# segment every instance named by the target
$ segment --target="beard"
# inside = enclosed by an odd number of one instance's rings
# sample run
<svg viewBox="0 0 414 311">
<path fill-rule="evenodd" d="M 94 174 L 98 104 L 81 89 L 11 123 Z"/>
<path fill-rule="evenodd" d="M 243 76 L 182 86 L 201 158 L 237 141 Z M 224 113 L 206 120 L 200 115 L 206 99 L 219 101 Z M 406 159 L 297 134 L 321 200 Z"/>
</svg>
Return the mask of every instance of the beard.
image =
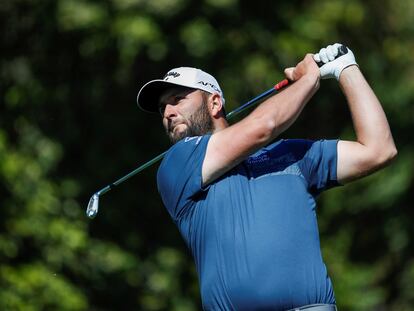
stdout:
<svg viewBox="0 0 414 311">
<path fill-rule="evenodd" d="M 201 136 L 210 133 L 214 130 L 214 127 L 212 119 L 210 115 L 207 106 L 207 102 L 203 101 L 202 105 L 191 115 L 185 121 L 186 129 L 180 132 L 174 133 L 174 128 L 169 125 L 166 132 L 172 144 L 174 144 L 186 137 Z"/>
</svg>

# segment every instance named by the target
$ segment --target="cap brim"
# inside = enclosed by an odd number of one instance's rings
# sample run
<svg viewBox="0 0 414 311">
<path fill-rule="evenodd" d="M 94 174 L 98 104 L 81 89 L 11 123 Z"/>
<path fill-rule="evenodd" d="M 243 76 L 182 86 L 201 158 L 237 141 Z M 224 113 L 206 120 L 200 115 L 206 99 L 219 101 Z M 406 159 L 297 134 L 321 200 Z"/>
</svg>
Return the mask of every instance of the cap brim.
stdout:
<svg viewBox="0 0 414 311">
<path fill-rule="evenodd" d="M 155 113 L 159 111 L 158 107 L 160 98 L 164 91 L 172 87 L 177 86 L 184 86 L 179 84 L 169 82 L 162 80 L 152 80 L 143 86 L 138 93 L 137 98 L 137 104 L 139 108 L 146 112 Z"/>
</svg>

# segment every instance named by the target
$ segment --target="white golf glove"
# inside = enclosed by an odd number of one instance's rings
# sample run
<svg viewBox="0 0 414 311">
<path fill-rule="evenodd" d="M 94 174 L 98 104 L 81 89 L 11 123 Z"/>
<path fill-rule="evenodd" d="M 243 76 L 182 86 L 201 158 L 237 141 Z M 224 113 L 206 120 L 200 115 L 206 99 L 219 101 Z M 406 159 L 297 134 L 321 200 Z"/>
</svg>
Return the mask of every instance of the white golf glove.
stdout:
<svg viewBox="0 0 414 311">
<path fill-rule="evenodd" d="M 339 50 L 342 45 L 338 43 L 332 45 L 328 45 L 326 48 L 322 48 L 318 53 L 314 55 L 314 60 L 317 62 L 321 62 L 325 64 L 320 67 L 320 74 L 322 79 L 336 78 L 338 81 L 342 71 L 346 68 L 352 65 L 357 65 L 354 55 L 350 49 L 346 47 L 348 52 L 341 56 L 337 57 Z"/>
</svg>

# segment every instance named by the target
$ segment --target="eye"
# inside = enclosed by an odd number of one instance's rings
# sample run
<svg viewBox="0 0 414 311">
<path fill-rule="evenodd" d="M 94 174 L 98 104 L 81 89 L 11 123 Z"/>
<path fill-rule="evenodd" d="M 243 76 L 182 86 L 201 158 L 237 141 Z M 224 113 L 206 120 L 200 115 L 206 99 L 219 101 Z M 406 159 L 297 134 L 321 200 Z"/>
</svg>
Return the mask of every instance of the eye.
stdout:
<svg viewBox="0 0 414 311">
<path fill-rule="evenodd" d="M 177 103 L 182 100 L 186 98 L 184 97 L 186 96 L 178 95 L 174 97 L 175 103 Z"/>
<path fill-rule="evenodd" d="M 161 104 L 158 106 L 158 110 L 160 114 L 162 117 L 164 116 L 165 108 L 166 105 Z"/>
</svg>

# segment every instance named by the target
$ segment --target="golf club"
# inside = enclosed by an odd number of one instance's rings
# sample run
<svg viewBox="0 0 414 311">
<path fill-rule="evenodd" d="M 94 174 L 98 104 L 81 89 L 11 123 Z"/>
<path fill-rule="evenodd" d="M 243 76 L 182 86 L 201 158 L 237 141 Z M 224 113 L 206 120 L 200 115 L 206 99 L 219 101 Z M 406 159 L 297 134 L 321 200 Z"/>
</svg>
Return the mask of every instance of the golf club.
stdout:
<svg viewBox="0 0 414 311">
<path fill-rule="evenodd" d="M 121 178 L 99 190 L 93 194 L 89 201 L 86 211 L 87 216 L 92 219 L 97 215 L 99 206 L 99 200 L 100 196 L 111 190 L 126 180 L 159 161 L 163 158 L 167 151 L 165 151 L 157 156 L 151 160 L 145 163 Z M 260 101 L 270 95 L 274 93 L 279 91 L 290 83 L 287 79 L 285 79 L 275 85 L 271 88 L 252 99 L 241 106 L 230 112 L 226 116 L 228 120 L 229 120 Z M 338 54 L 336 58 L 346 54 L 349 50 L 343 44 L 339 49 Z M 322 62 L 317 62 L 317 64 L 320 68 L 324 63 Z"/>
</svg>

